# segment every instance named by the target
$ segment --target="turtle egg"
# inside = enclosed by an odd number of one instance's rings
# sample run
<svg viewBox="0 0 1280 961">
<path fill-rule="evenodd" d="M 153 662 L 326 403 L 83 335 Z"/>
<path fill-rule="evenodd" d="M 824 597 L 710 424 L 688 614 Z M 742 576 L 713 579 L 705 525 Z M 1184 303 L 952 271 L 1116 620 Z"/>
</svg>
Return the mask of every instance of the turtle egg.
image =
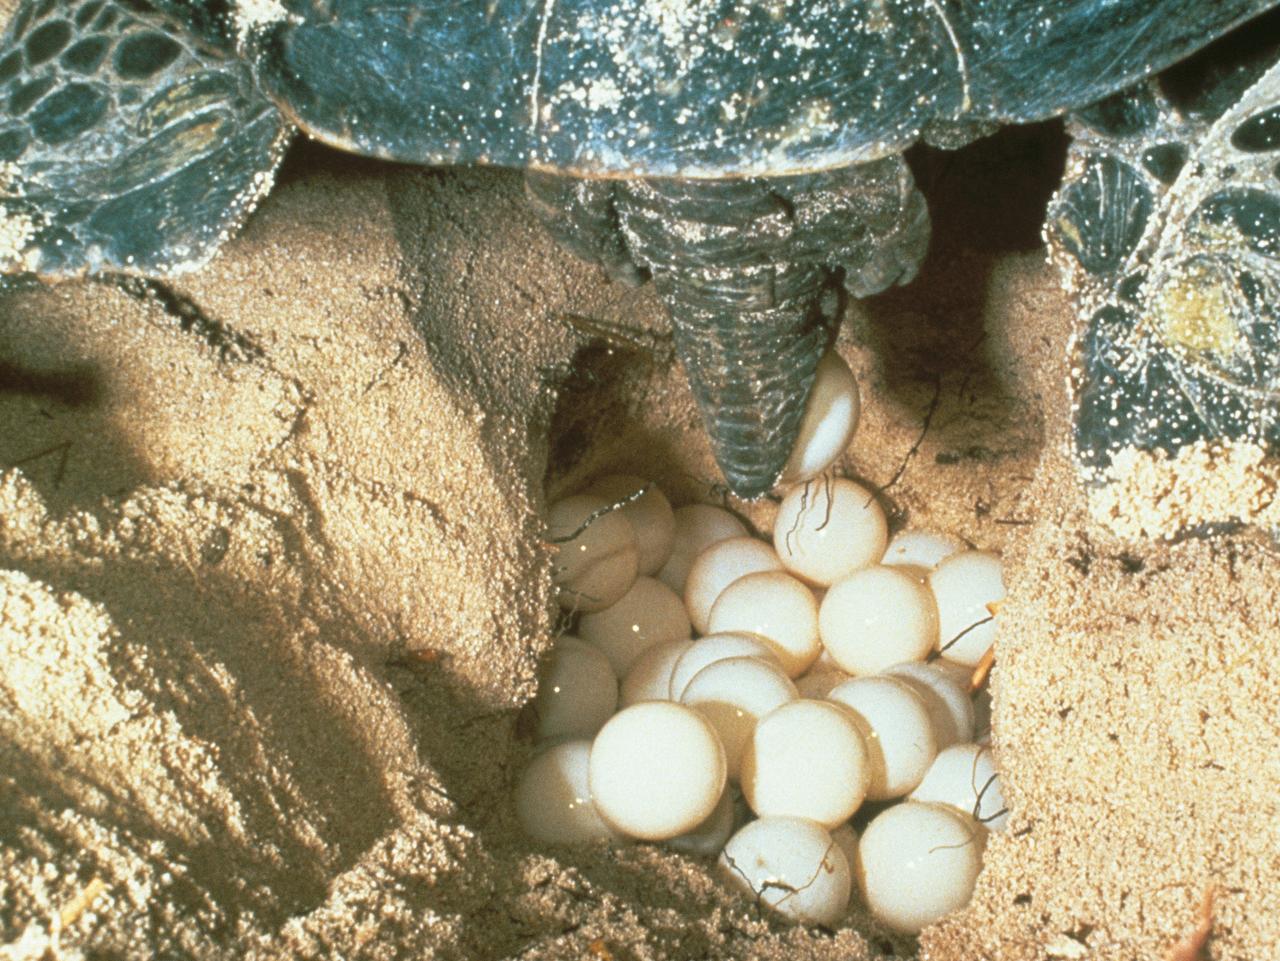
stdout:
<svg viewBox="0 0 1280 961">
<path fill-rule="evenodd" d="M 695 675 L 684 690 L 681 702 L 703 715 L 716 731 L 725 750 L 728 779 L 735 782 L 739 780 L 742 756 L 760 718 L 786 703 L 796 700 L 798 695 L 794 684 L 776 664 L 748 656 L 723 659 L 706 666 Z"/>
<path fill-rule="evenodd" d="M 539 672 L 539 685 L 534 705 L 538 719 L 538 735 L 544 739 L 563 736 L 588 737 L 595 734 L 616 710 L 618 701 L 618 683 L 607 657 L 593 646 L 573 636 L 565 635 L 557 639 L 549 657 Z"/>
<path fill-rule="evenodd" d="M 904 566 L 930 570 L 947 557 L 966 549 L 966 544 L 957 537 L 923 530 L 903 530 L 890 540 L 881 563 L 890 566 Z"/>
<path fill-rule="evenodd" d="M 694 641 L 676 663 L 670 678 L 670 699 L 679 701 L 692 678 L 705 667 L 717 661 L 735 657 L 751 657 L 771 661 L 778 665 L 780 661 L 772 645 L 760 635 L 744 632 L 715 632 Z"/>
<path fill-rule="evenodd" d="M 515 789 L 515 807 L 520 824 L 529 836 L 547 843 L 576 843 L 600 840 L 615 840 L 620 838 L 600 817 L 590 797 L 588 782 L 588 764 L 591 747 L 591 741 L 582 739 L 563 742 L 549 747 L 537 754 L 523 773 Z"/>
<path fill-rule="evenodd" d="M 690 640 L 664 642 L 650 648 L 637 658 L 623 680 L 620 689 L 620 703 L 623 708 L 642 702 L 670 700 L 670 686 L 673 669 L 682 656 L 694 643 Z"/>
<path fill-rule="evenodd" d="M 638 556 L 635 532 L 630 522 L 619 510 L 609 511 L 610 502 L 600 497 L 576 494 L 550 506 L 547 517 L 548 537 L 559 548 L 553 562 L 552 581 L 558 587 L 557 600 L 561 608 L 568 610 L 598 611 L 614 603 L 630 589 L 637 575 Z"/>
<path fill-rule="evenodd" d="M 850 823 L 845 822 L 829 831 L 833 841 L 844 854 L 851 870 L 856 863 L 857 855 L 858 838 L 857 833 Z"/>
<path fill-rule="evenodd" d="M 917 934 L 927 925 L 968 903 L 981 867 L 985 831 L 970 818 L 946 806 L 908 801 L 888 807 L 871 821 L 860 838 L 855 875 L 865 901 L 876 918 L 889 927 L 905 934 Z"/>
<path fill-rule="evenodd" d="M 988 606 L 1005 598 L 1001 561 L 995 554 L 977 551 L 963 551 L 946 558 L 929 574 L 929 585 L 937 602 L 940 636 L 940 650 L 947 659 L 968 667 L 975 667 L 996 639 L 996 622 Z"/>
<path fill-rule="evenodd" d="M 656 576 L 683 597 L 689 572 L 695 559 L 703 550 L 720 541 L 749 535 L 746 526 L 729 511 L 711 505 L 693 504 L 676 509 L 674 513 L 675 523 L 674 541 L 670 557 Z"/>
<path fill-rule="evenodd" d="M 874 674 L 902 661 L 921 660 L 936 646 L 938 637 L 938 614 L 934 599 L 927 587 L 902 569 L 876 565 L 855 572 L 828 588 L 819 612 L 819 627 L 822 643 L 841 669 L 856 675 Z"/>
<path fill-rule="evenodd" d="M 741 758 L 740 785 L 749 805 L 759 816 L 784 815 L 808 818 L 831 828 L 848 819 L 864 800 L 872 774 L 867 749 L 855 719 L 847 708 L 828 701 L 796 700 L 782 705 L 759 720 Z"/>
<path fill-rule="evenodd" d="M 937 753 L 933 724 L 923 701 L 913 690 L 894 678 L 879 676 L 855 678 L 834 688 L 828 696 L 830 700 L 848 706 L 858 719 L 869 757 L 871 774 L 866 794 L 870 800 L 885 800 L 905 795 L 922 782 Z"/>
<path fill-rule="evenodd" d="M 768 639 L 789 676 L 796 677 L 804 673 L 819 656 L 818 607 L 810 588 L 787 572 L 775 570 L 758 572 L 741 577 L 724 589 L 712 607 L 708 621 L 710 632 L 747 631 Z"/>
<path fill-rule="evenodd" d="M 931 718 L 939 751 L 944 750 L 954 744 L 962 744 L 972 741 L 975 733 L 975 708 L 967 689 L 967 677 L 961 679 L 949 668 L 942 666 L 943 662 L 933 663 L 907 662 L 890 667 L 884 674 L 902 682 L 920 695 Z"/>
<path fill-rule="evenodd" d="M 620 508 L 619 512 L 631 522 L 636 533 L 638 556 L 638 571 L 642 574 L 656 574 L 671 556 L 675 535 L 675 517 L 669 502 L 661 490 L 654 484 L 640 477 L 626 474 L 611 474 L 597 479 L 588 486 L 587 493 L 601 497 L 610 503 L 616 503 L 647 487 L 644 494 Z"/>
<path fill-rule="evenodd" d="M 970 737 L 961 738 L 962 742 L 972 741 L 983 742 L 984 738 L 989 739 L 991 724 L 991 691 L 989 686 L 985 685 L 974 694 L 970 694 L 970 687 L 975 669 L 951 661 L 943 657 L 929 662 L 930 666 L 935 668 L 950 679 L 964 694 L 973 711 L 974 720 L 973 725 L 974 734 Z"/>
<path fill-rule="evenodd" d="M 645 840 L 666 840 L 693 830 L 711 816 L 726 786 L 725 752 L 712 726 L 694 710 L 671 702 L 646 702 L 623 709 L 605 724 L 592 744 L 589 766 L 589 791 L 602 818 L 617 831 Z"/>
<path fill-rule="evenodd" d="M 818 362 L 814 380 L 798 430 L 796 443 L 779 479 L 779 484 L 793 484 L 815 477 L 833 463 L 847 448 L 856 430 L 860 411 L 859 392 L 857 382 L 849 366 L 835 350 L 828 350 Z"/>
<path fill-rule="evenodd" d="M 624 677 L 639 656 L 651 647 L 666 641 L 688 639 L 691 635 L 691 625 L 682 599 L 664 583 L 651 577 L 639 576 L 629 591 L 614 604 L 600 611 L 582 614 L 578 624 L 578 635 L 603 651 L 618 677 Z"/>
<path fill-rule="evenodd" d="M 974 744 L 958 744 L 940 752 L 920 784 L 911 794 L 911 800 L 946 804 L 974 817 L 991 831 L 1003 830 L 1007 823 L 1008 816 L 991 747 Z"/>
<path fill-rule="evenodd" d="M 688 576 L 684 598 L 693 626 L 700 633 L 708 633 L 711 607 L 723 590 L 740 577 L 756 572 L 782 569 L 782 564 L 773 548 L 766 543 L 751 537 L 736 537 L 717 542 L 703 551 L 695 560 Z"/>
<path fill-rule="evenodd" d="M 766 816 L 745 825 L 728 841 L 720 860 L 721 873 L 736 887 L 791 921 L 810 924 L 835 925 L 847 911 L 852 884 L 850 866 L 844 853 L 826 829 L 811 820 L 784 816 Z"/>
<path fill-rule="evenodd" d="M 827 587 L 855 571 L 880 561 L 887 542 L 887 522 L 883 511 L 871 492 L 850 480 L 839 478 L 825 478 L 793 487 L 784 497 L 779 507 L 773 532 L 774 546 L 782 565 L 807 581 Z"/>
<path fill-rule="evenodd" d="M 732 789 L 726 787 L 711 814 L 700 824 L 691 831 L 665 841 L 667 847 L 688 855 L 706 857 L 714 857 L 721 852 L 733 832 L 735 813 L 734 799 Z"/>
</svg>

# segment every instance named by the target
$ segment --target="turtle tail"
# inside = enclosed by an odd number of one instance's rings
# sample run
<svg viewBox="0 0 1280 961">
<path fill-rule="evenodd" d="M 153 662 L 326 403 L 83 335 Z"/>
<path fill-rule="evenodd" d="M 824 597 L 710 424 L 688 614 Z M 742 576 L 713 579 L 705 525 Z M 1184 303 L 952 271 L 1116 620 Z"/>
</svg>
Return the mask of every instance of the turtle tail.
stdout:
<svg viewBox="0 0 1280 961">
<path fill-rule="evenodd" d="M 624 251 L 626 260 L 651 274 L 672 320 L 675 345 L 701 410 L 716 458 L 731 489 L 744 498 L 764 495 L 775 485 L 794 447 L 818 361 L 832 341 L 839 314 L 841 283 L 859 297 L 911 279 L 927 245 L 929 226 L 926 208 L 899 156 L 869 164 L 798 177 L 709 180 L 652 179 L 609 182 L 560 181 L 583 184 L 570 196 L 577 200 L 590 191 L 595 211 L 589 215 L 561 202 L 563 217 L 548 224 L 555 234 L 571 233 L 577 241 L 565 244 L 616 272 L 608 258 Z M 612 217 L 618 225 L 617 235 L 599 231 Z"/>
<path fill-rule="evenodd" d="M 634 254 L 652 270 L 659 294 L 672 316 L 675 344 L 700 407 L 719 464 L 731 488 L 742 496 L 757 496 L 770 490 L 789 456 L 818 361 L 831 339 L 830 320 L 818 309 L 822 291 L 829 286 L 828 270 L 820 263 L 795 261 L 789 250 L 793 219 L 791 206 L 762 179 L 714 181 L 648 180 L 622 184 L 618 199 L 624 233 Z"/>
</svg>

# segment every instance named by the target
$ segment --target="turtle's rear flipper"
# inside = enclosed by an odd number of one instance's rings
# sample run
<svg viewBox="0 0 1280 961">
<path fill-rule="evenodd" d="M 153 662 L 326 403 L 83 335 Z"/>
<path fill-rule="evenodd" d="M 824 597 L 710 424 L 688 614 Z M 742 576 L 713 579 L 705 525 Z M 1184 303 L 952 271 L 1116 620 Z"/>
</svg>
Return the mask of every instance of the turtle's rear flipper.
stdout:
<svg viewBox="0 0 1280 961">
<path fill-rule="evenodd" d="M 139 2 L 23 0 L 0 49 L 0 273 L 66 277 L 112 270 L 151 274 L 181 271 L 205 263 L 266 192 L 289 131 L 275 107 L 256 90 L 245 64 L 191 40 L 181 28 Z"/>
<path fill-rule="evenodd" d="M 1076 119 L 1067 182 L 1050 207 L 1047 235 L 1086 325 L 1077 340 L 1074 370 L 1076 456 L 1091 490 L 1091 502 L 1113 518 L 1138 519 L 1156 506 L 1163 522 L 1138 525 L 1153 534 L 1257 519 L 1273 526 L 1280 517 L 1260 518 L 1251 477 L 1268 486 L 1256 468 L 1280 449 L 1280 121 L 1280 63 L 1268 70 L 1252 66 L 1247 89 L 1228 107 L 1207 88 L 1192 98 L 1166 99 L 1160 82 L 1109 100 Z M 1211 86 L 1242 85 L 1238 69 L 1214 78 Z"/>
</svg>

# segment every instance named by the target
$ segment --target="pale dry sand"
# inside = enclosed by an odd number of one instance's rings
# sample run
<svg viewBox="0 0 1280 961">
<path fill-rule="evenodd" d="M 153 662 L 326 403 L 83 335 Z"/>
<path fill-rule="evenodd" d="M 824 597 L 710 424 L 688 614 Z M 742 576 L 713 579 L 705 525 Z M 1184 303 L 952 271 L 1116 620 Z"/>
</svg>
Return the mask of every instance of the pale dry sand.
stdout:
<svg viewBox="0 0 1280 961">
<path fill-rule="evenodd" d="M 1065 342 L 1073 320 L 1036 240 L 1036 218 L 1061 142 L 1043 129 L 922 165 L 931 196 L 942 199 L 933 255 L 916 285 L 850 308 L 839 345 L 861 380 L 867 413 L 842 470 L 881 488 L 897 523 L 936 527 L 1006 553 L 1011 587 L 994 678 L 996 743 L 1014 813 L 1008 833 L 991 841 L 973 905 L 912 941 L 889 937 L 859 910 L 835 933 L 786 928 L 723 889 L 708 865 L 651 848 L 545 850 L 522 839 L 509 806 L 510 787 L 530 749 L 519 721 L 553 625 L 541 508 L 599 470 L 632 470 L 653 476 L 677 502 L 718 499 L 713 466 L 651 290 L 619 288 L 557 249 L 524 209 L 518 176 L 503 172 L 433 172 L 350 160 L 311 147 L 296 151 L 277 191 L 210 268 L 171 283 L 181 302 L 138 301 L 111 287 L 73 285 L 0 298 L 0 897 L 0 943 L 38 945 L 64 909 L 98 878 L 106 889 L 60 937 L 64 957 L 618 958 L 855 959 L 895 951 L 933 959 L 1156 958 L 1191 926 L 1206 884 L 1219 892 L 1210 956 L 1248 961 L 1273 956 L 1280 941 L 1280 681 L 1271 652 L 1280 630 L 1272 554 L 1250 536 L 1167 544 L 1120 541 L 1091 522 L 1066 461 Z M 566 314 L 619 325 L 612 341 L 583 335 Z M 769 504 L 737 505 L 767 531 Z"/>
</svg>

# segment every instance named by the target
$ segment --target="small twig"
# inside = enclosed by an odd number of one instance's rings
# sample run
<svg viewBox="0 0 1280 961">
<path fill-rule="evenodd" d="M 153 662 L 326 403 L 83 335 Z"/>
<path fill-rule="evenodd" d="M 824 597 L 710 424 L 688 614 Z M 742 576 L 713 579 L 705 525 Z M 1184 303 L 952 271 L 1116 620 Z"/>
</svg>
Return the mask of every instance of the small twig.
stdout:
<svg viewBox="0 0 1280 961">
<path fill-rule="evenodd" d="M 977 628 L 994 620 L 994 615 L 990 615 L 971 624 L 944 645 L 939 648 L 935 655 L 940 656 L 957 643 L 969 633 Z"/>
<path fill-rule="evenodd" d="M 760 911 L 762 903 L 776 909 L 785 901 L 813 885 L 824 871 L 830 873 L 833 869 L 827 859 L 836 846 L 833 840 L 827 848 L 811 876 L 802 885 L 796 886 L 777 880 L 766 880 L 757 891 L 749 877 L 726 851 L 723 856 L 730 869 L 739 875 L 755 895 L 755 907 Z M 764 901 L 766 893 L 772 891 L 782 891 L 784 895 L 771 905 Z"/>
<path fill-rule="evenodd" d="M 824 492 L 826 496 L 826 507 L 823 520 L 815 529 L 815 533 L 820 532 L 826 528 L 830 522 L 832 514 L 833 505 L 832 476 L 830 473 L 824 473 L 823 478 Z"/>
<path fill-rule="evenodd" d="M 792 554 L 791 540 L 792 536 L 798 533 L 801 523 L 801 519 L 808 508 L 808 501 L 812 480 L 805 480 L 801 493 L 801 500 L 792 525 L 787 531 L 784 537 L 784 546 L 788 552 Z"/>
<path fill-rule="evenodd" d="M 901 463 L 889 481 L 878 489 L 878 493 L 882 494 L 894 486 L 904 474 L 909 462 L 918 452 L 931 425 L 932 420 L 939 406 L 942 390 L 941 376 L 934 376 L 934 392 L 922 420 L 920 433 L 905 455 Z"/>
<path fill-rule="evenodd" d="M 973 818 L 980 823 L 986 824 L 1008 813 L 1008 808 L 1004 807 L 993 813 L 986 816 L 980 816 L 981 806 L 986 793 L 999 779 L 998 773 L 993 773 L 987 779 L 981 788 L 976 791 L 975 802 L 972 811 Z M 974 758 L 971 774 L 971 788 L 977 787 L 973 782 L 976 777 L 977 764 L 981 751 Z"/>
<path fill-rule="evenodd" d="M 102 879 L 96 877 L 89 882 L 84 890 L 61 909 L 59 917 L 61 927 L 65 929 L 75 923 L 92 904 L 106 889 L 107 885 Z"/>
<path fill-rule="evenodd" d="M 980 691 L 987 681 L 990 672 L 994 664 L 995 649 L 993 644 L 984 654 L 975 667 L 969 682 L 969 694 L 973 695 Z"/>
<path fill-rule="evenodd" d="M 54 472 L 53 483 L 55 488 L 60 486 L 64 478 L 72 441 L 66 440 L 50 446 L 13 462 L 8 466 L 17 468 L 55 453 L 60 455 Z"/>
</svg>

